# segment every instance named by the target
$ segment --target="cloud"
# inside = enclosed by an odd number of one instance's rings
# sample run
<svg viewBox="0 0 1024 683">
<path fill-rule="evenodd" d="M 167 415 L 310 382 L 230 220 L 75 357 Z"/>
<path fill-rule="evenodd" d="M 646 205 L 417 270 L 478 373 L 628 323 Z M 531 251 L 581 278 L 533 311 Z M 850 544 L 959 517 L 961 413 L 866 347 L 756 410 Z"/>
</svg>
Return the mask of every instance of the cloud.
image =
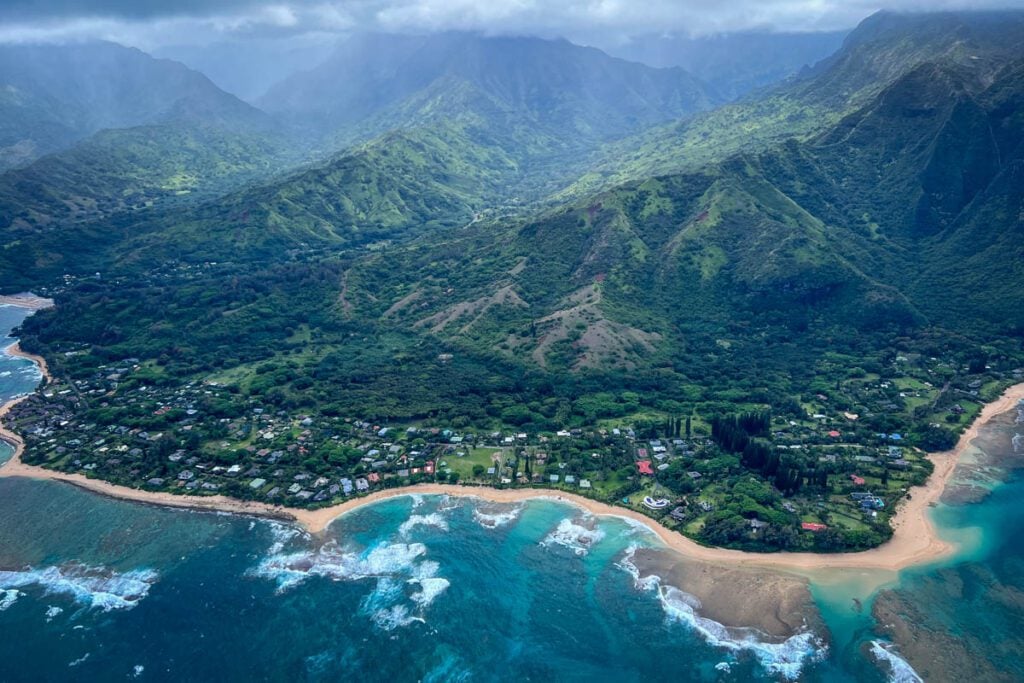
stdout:
<svg viewBox="0 0 1024 683">
<path fill-rule="evenodd" d="M 892 0 L 888 3 L 878 0 L 281 0 L 270 2 L 253 0 L 1 0 L 0 5 L 0 42 L 102 38 L 148 47 L 186 39 L 197 44 L 227 36 L 274 35 L 371 30 L 418 32 L 454 29 L 567 37 L 601 42 L 654 33 L 672 33 L 696 35 L 754 29 L 805 31 L 849 28 L 878 9 L 919 10 L 1024 7 L 1024 0 Z"/>
</svg>

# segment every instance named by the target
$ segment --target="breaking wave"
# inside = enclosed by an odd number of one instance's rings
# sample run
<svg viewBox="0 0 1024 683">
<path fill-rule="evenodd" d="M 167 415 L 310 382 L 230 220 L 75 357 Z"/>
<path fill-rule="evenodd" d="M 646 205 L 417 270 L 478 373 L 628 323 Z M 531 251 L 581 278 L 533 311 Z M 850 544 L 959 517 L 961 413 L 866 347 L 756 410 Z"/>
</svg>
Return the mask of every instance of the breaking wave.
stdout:
<svg viewBox="0 0 1024 683">
<path fill-rule="evenodd" d="M 424 612 L 450 585 L 448 580 L 438 576 L 440 567 L 437 562 L 424 558 L 427 548 L 421 543 L 382 543 L 361 552 L 343 549 L 333 540 L 314 551 L 272 555 L 266 558 L 255 568 L 249 571 L 249 575 L 276 581 L 278 593 L 282 593 L 313 577 L 322 577 L 337 581 L 356 581 L 373 578 L 376 582 L 374 590 L 362 600 L 361 609 L 380 629 L 390 630 L 416 622 L 424 622 Z"/>
<path fill-rule="evenodd" d="M 503 511 L 487 512 L 483 512 L 478 508 L 474 508 L 473 513 L 473 519 L 481 526 L 488 529 L 493 529 L 507 525 L 518 519 L 523 509 L 523 505 L 515 506 Z"/>
<path fill-rule="evenodd" d="M 548 547 L 554 543 L 569 549 L 579 556 L 585 556 L 590 549 L 604 538 L 605 533 L 598 527 L 589 528 L 569 519 L 563 519 L 553 531 L 540 542 L 541 546 Z"/>
<path fill-rule="evenodd" d="M 828 648 L 822 639 L 809 631 L 794 634 L 782 642 L 774 643 L 763 640 L 764 635 L 755 629 L 743 628 L 731 628 L 699 614 L 701 606 L 699 599 L 675 587 L 662 585 L 660 577 L 653 575 L 641 577 L 638 568 L 631 562 L 638 547 L 634 545 L 629 547 L 617 566 L 633 576 L 638 589 L 655 592 L 668 619 L 684 624 L 710 645 L 736 653 L 745 653 L 753 656 L 768 673 L 790 680 L 797 680 L 807 664 L 818 662 L 825 658 Z"/>
<path fill-rule="evenodd" d="M 411 515 L 399 528 L 399 532 L 402 536 L 406 536 L 415 528 L 419 526 L 433 527 L 447 532 L 449 528 L 448 522 L 440 513 L 435 512 L 424 515 Z"/>
<path fill-rule="evenodd" d="M 297 538 L 310 539 L 309 534 L 295 526 L 271 521 L 266 522 L 272 534 L 273 542 L 268 551 L 272 555 L 281 553 L 286 545 Z"/>
<path fill-rule="evenodd" d="M 0 590 L 0 611 L 4 611 L 11 607 L 23 594 L 18 589 L 7 589 L 5 590 Z"/>
<path fill-rule="evenodd" d="M 870 652 L 888 671 L 889 683 L 924 683 L 922 679 L 907 661 L 897 654 L 892 644 L 878 640 L 872 640 Z"/>
<path fill-rule="evenodd" d="M 42 587 L 46 595 L 66 595 L 88 608 L 95 608 L 107 612 L 114 610 L 125 610 L 133 608 L 146 596 L 158 577 L 155 571 L 143 569 L 120 573 L 106 568 L 74 563 L 61 566 L 53 566 L 41 569 L 28 569 L 20 571 L 0 571 L 0 589 L 8 596 L 11 589 L 19 589 L 37 585 Z"/>
</svg>

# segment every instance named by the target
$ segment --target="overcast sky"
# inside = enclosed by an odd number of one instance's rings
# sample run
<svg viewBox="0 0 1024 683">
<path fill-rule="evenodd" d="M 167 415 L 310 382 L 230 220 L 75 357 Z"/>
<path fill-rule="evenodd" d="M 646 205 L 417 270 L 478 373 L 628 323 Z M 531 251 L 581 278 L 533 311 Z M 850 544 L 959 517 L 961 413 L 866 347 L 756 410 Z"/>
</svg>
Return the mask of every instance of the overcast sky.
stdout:
<svg viewBox="0 0 1024 683">
<path fill-rule="evenodd" d="M 624 41 L 633 36 L 656 33 L 700 35 L 745 30 L 805 31 L 847 29 L 878 9 L 903 10 L 1024 7 L 1024 0 L 785 0 L 286 0 L 264 3 L 253 0 L 0 0 L 0 42 L 67 40 L 102 38 L 150 49 L 169 44 L 202 44 L 229 38 L 288 36 L 316 38 L 357 30 L 420 32 L 448 29 L 469 29 L 487 32 L 562 37 L 598 45 Z"/>
</svg>

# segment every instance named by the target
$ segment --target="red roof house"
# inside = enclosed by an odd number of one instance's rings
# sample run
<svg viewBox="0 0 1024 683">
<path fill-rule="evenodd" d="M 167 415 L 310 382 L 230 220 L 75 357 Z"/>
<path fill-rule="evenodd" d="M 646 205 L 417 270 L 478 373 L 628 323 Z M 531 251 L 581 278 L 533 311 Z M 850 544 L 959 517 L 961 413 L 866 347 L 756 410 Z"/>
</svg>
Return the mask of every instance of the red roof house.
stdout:
<svg viewBox="0 0 1024 683">
<path fill-rule="evenodd" d="M 639 474 L 644 475 L 653 475 L 654 473 L 651 461 L 647 460 L 642 460 L 637 462 L 637 466 Z"/>
<path fill-rule="evenodd" d="M 827 526 L 819 523 L 804 522 L 800 525 L 802 529 L 814 532 L 818 532 L 827 529 Z"/>
<path fill-rule="evenodd" d="M 858 486 L 862 486 L 866 483 L 865 479 L 855 474 L 851 474 L 850 477 L 853 483 Z"/>
</svg>

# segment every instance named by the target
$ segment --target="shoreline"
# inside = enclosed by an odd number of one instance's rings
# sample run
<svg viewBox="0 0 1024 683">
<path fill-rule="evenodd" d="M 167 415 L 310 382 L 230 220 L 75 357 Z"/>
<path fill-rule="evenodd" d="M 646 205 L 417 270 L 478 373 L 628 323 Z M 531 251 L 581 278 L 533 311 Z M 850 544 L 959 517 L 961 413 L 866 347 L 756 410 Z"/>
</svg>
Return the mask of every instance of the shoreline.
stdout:
<svg viewBox="0 0 1024 683">
<path fill-rule="evenodd" d="M 53 300 L 42 297 L 29 293 L 23 293 L 12 295 L 0 295 L 0 305 L 7 305 L 36 311 L 51 308 L 55 305 Z"/>
<path fill-rule="evenodd" d="M 651 530 L 667 548 L 693 560 L 759 568 L 801 571 L 824 569 L 869 569 L 894 571 L 940 559 L 955 552 L 956 546 L 939 538 L 927 510 L 938 501 L 951 478 L 961 455 L 978 435 L 980 428 L 995 416 L 1011 410 L 1024 396 L 1024 382 L 1010 387 L 996 400 L 985 405 L 975 420 L 962 434 L 953 450 L 928 455 L 936 467 L 924 486 L 911 488 L 892 521 L 894 532 L 892 538 L 876 548 L 852 553 L 825 554 L 802 552 L 759 553 L 704 546 L 638 512 L 604 503 L 573 493 L 540 489 L 499 489 L 483 486 L 440 484 L 422 484 L 382 490 L 326 508 L 310 510 L 235 499 L 223 495 L 193 496 L 136 489 L 81 475 L 61 472 L 27 464 L 20 460 L 25 446 L 21 437 L 2 426 L 2 419 L 13 406 L 28 396 L 17 397 L 0 407 L 0 437 L 14 446 L 15 451 L 10 460 L 0 467 L 0 477 L 20 477 L 64 482 L 108 497 L 167 507 L 255 516 L 296 523 L 312 533 L 322 533 L 336 519 L 358 508 L 394 498 L 416 494 L 473 497 L 495 503 L 517 503 L 535 499 L 545 499 L 571 504 L 597 516 L 617 517 L 640 523 Z M 43 386 L 52 379 L 44 359 L 21 350 L 16 343 L 5 352 L 37 362 L 43 374 Z"/>
</svg>

